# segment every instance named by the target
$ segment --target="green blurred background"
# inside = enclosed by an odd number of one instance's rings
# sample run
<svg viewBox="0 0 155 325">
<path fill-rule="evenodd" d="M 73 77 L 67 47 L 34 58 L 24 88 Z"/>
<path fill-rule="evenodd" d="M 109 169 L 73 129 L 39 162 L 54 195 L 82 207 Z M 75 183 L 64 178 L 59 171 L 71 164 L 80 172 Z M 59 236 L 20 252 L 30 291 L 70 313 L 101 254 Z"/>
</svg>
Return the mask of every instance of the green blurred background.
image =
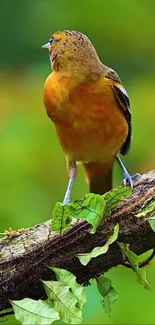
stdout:
<svg viewBox="0 0 155 325">
<path fill-rule="evenodd" d="M 56 201 L 62 201 L 68 179 L 66 171 L 65 159 L 57 139 L 54 126 L 46 114 L 42 99 L 44 82 L 51 70 L 47 51 L 41 49 L 41 45 L 47 42 L 53 32 L 63 29 L 75 29 L 87 34 L 94 44 L 103 62 L 118 72 L 130 96 L 133 116 L 133 136 L 132 145 L 129 155 L 123 159 L 127 167 L 132 174 L 136 172 L 144 173 L 154 168 L 155 152 L 155 83 L 154 79 L 155 67 L 155 0 L 18 0 L 0 0 L 0 40 L 1 44 L 0 57 L 1 70 L 0 75 L 0 96 L 1 100 L 0 109 L 0 226 L 1 233 L 10 226 L 14 229 L 32 226 L 50 218 Z M 155 324 L 155 309 L 155 261 L 147 269 L 148 279 L 154 290 L 153 292 L 147 292 L 136 281 L 136 276 L 129 270 L 119 266 L 106 274 L 112 281 L 120 296 L 113 309 L 111 318 L 105 315 L 100 304 L 101 299 L 94 285 L 86 289 L 88 296 L 88 302 L 84 310 L 84 324 Z M 73 198 L 80 198 L 88 191 L 81 168 L 79 168 L 78 178 L 74 189 Z M 122 184 L 122 174 L 116 165 L 114 176 L 114 185 Z M 16 324 L 15 318 L 11 317 L 5 322 L 9 324 Z"/>
</svg>

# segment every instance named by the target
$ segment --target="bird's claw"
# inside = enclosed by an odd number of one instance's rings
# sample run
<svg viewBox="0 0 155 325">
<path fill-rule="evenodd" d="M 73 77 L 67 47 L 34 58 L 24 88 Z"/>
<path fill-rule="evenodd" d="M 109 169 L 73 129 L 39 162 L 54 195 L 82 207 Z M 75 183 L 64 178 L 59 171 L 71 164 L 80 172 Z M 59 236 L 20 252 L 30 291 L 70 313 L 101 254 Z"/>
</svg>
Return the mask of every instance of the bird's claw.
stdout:
<svg viewBox="0 0 155 325">
<path fill-rule="evenodd" d="M 132 176 L 130 176 L 130 174 L 126 172 L 125 171 L 123 178 L 123 180 L 124 186 L 129 185 L 132 189 L 133 187 L 133 183 Z"/>
<path fill-rule="evenodd" d="M 135 179 L 141 176 L 141 174 L 139 173 L 137 173 L 132 176 L 132 180 L 135 181 Z"/>
<path fill-rule="evenodd" d="M 127 172 L 125 172 L 123 178 L 124 187 L 125 186 L 129 185 L 133 190 L 134 182 L 136 178 L 141 176 L 141 174 L 137 173 L 136 174 L 132 176 Z"/>
</svg>

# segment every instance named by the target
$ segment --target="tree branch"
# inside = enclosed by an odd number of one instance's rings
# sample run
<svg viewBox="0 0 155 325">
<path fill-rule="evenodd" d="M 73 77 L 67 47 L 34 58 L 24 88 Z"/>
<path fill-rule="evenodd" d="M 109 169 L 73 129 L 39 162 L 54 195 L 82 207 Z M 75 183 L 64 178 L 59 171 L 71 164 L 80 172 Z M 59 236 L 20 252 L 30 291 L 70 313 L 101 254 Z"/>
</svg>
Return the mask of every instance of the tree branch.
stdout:
<svg viewBox="0 0 155 325">
<path fill-rule="evenodd" d="M 129 243 L 130 247 L 136 254 L 140 254 L 152 248 L 155 248 L 155 235 L 146 219 L 134 217 L 136 213 L 155 197 L 155 170 L 142 176 L 136 181 L 133 194 L 127 199 L 122 202 L 121 206 L 114 211 L 112 215 L 105 220 L 100 226 L 98 231 L 93 235 L 88 232 L 90 225 L 83 221 L 74 221 L 70 229 L 63 235 L 58 235 L 50 231 L 50 220 L 42 224 L 29 229 L 13 238 L 8 238 L 0 240 L 0 311 L 10 307 L 9 299 L 19 300 L 25 297 L 29 297 L 35 299 L 44 298 L 46 297 L 41 280 L 54 279 L 54 273 L 47 266 L 52 266 L 64 268 L 74 273 L 79 283 L 88 283 L 89 279 L 94 278 L 115 266 L 123 264 L 122 254 L 118 244 L 116 242 L 111 245 L 107 253 L 91 260 L 89 264 L 84 267 L 79 261 L 75 254 L 91 251 L 95 247 L 104 245 L 116 224 L 119 223 L 120 228 L 118 241 Z"/>
</svg>

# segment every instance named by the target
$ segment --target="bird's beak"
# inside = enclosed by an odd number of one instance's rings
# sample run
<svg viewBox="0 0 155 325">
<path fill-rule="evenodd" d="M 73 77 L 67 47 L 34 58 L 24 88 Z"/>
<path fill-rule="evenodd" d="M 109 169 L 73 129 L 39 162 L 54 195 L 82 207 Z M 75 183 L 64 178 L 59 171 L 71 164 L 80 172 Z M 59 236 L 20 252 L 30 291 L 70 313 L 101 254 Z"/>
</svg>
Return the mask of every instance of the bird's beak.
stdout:
<svg viewBox="0 0 155 325">
<path fill-rule="evenodd" d="M 47 43 L 42 46 L 42 48 L 46 48 L 49 49 L 51 45 L 50 46 L 50 42 Z"/>
</svg>

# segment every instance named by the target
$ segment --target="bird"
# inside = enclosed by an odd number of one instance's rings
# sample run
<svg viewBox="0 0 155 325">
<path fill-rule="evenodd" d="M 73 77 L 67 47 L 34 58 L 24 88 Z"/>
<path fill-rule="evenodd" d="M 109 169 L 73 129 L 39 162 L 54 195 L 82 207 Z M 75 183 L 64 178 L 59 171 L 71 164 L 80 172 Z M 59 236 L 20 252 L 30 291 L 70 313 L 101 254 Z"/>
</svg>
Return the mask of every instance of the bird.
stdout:
<svg viewBox="0 0 155 325">
<path fill-rule="evenodd" d="M 86 178 L 89 185 L 89 192 L 102 195 L 112 189 L 112 173 L 115 160 L 117 160 L 124 173 L 124 184 L 133 187 L 133 179 L 125 167 L 119 155 L 127 155 L 131 144 L 132 130 L 132 122 L 129 97 L 118 74 L 111 68 L 102 63 L 95 48 L 89 38 L 84 34 L 80 32 L 71 30 L 56 31 L 50 38 L 48 42 L 41 47 L 49 49 L 49 55 L 52 71 L 45 81 L 43 99 L 46 110 L 49 117 L 55 125 L 58 138 L 66 157 L 69 181 L 63 202 L 65 204 L 69 204 L 71 200 L 71 194 L 73 186 L 77 173 L 77 164 L 81 163 L 83 165 Z"/>
</svg>

